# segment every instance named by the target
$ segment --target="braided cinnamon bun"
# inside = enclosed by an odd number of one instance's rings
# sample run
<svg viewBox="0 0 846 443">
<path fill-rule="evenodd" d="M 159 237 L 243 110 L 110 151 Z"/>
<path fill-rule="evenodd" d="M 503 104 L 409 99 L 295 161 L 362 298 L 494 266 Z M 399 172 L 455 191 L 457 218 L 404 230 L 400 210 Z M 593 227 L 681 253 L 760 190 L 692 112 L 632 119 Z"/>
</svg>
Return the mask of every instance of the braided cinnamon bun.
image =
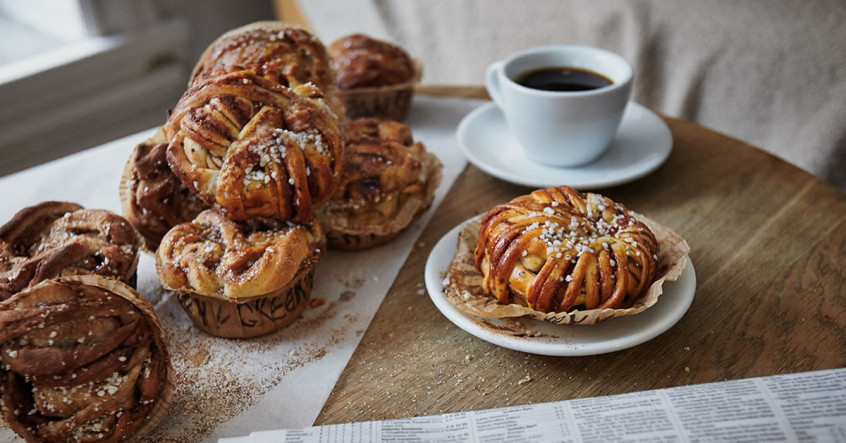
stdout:
<svg viewBox="0 0 846 443">
<path fill-rule="evenodd" d="M 171 114 L 166 128 L 168 164 L 179 179 L 205 203 L 221 210 L 233 220 L 275 216 L 296 222 L 304 222 L 312 216 L 312 209 L 326 202 L 337 188 L 343 161 L 338 119 L 323 99 L 322 92 L 309 84 L 288 89 L 245 70 L 208 79 L 190 88 L 182 97 Z"/>
<path fill-rule="evenodd" d="M 120 195 L 123 215 L 142 236 L 144 249 L 154 252 L 165 233 L 175 225 L 192 219 L 208 206 L 191 192 L 172 172 L 167 162 L 166 153 L 168 144 L 163 129 L 159 129 L 151 138 L 135 146 L 126 164 L 120 187 Z"/>
<path fill-rule="evenodd" d="M 337 72 L 337 84 L 340 89 L 349 89 L 361 87 L 387 86 L 406 82 L 414 76 L 415 72 L 412 60 L 405 50 L 396 45 L 361 34 L 353 34 L 339 39 L 331 43 L 328 48 L 329 52 L 332 56 L 332 62 Z"/>
<path fill-rule="evenodd" d="M 302 224 L 293 224 L 273 218 L 257 218 L 242 222 L 231 221 L 218 211 L 205 210 L 190 222 L 177 225 L 164 236 L 156 256 L 157 269 L 164 286 L 177 292 L 180 303 L 197 326 L 214 335 L 226 337 L 252 337 L 274 331 L 292 322 L 301 312 L 310 293 L 312 276 L 316 263 L 325 253 L 325 241 L 319 224 L 314 219 Z"/>
<path fill-rule="evenodd" d="M 294 82 L 298 84 L 311 83 L 321 89 L 328 98 L 335 91 L 335 74 L 331 67 L 331 60 L 327 51 L 322 42 L 307 30 L 296 25 L 272 21 L 262 21 L 243 26 L 227 32 L 210 44 L 200 57 L 192 72 L 190 86 L 195 85 L 210 77 L 247 69 L 254 69 L 258 75 L 283 84 Z"/>
<path fill-rule="evenodd" d="M 19 293 L 0 304 L 0 382 L 2 386 L 0 405 L 5 423 L 28 441 L 118 441 L 150 431 L 167 412 L 174 390 L 172 369 L 166 339 L 150 303 L 131 288 L 115 280 L 94 275 L 78 275 L 47 281 Z"/>
<path fill-rule="evenodd" d="M 430 205 L 441 179 L 442 164 L 434 154 L 426 152 L 424 145 L 413 141 L 411 129 L 402 123 L 374 118 L 366 118 L 353 121 L 344 128 L 345 160 L 341 186 L 325 206 L 317 210 L 317 214 L 326 232 L 328 245 L 341 249 L 363 249 L 387 242 L 404 230 L 416 217 Z"/>
<path fill-rule="evenodd" d="M 643 295 L 655 277 L 658 245 L 655 237 L 648 227 L 630 214 L 624 206 L 598 194 L 580 193 L 565 186 L 535 191 L 494 208 L 482 218 L 474 259 L 484 276 L 483 288 L 501 303 L 510 303 L 514 295 L 524 299 L 530 308 L 543 312 L 566 312 L 577 309 L 621 308 L 630 306 Z"/>
<path fill-rule="evenodd" d="M 58 276 L 90 273 L 115 278 L 133 285 L 139 256 L 138 251 L 141 240 L 129 222 L 122 217 L 105 210 L 86 209 L 74 203 L 52 201 L 25 208 L 0 228 L 0 299 L 5 299 L 29 286 Z"/>
<path fill-rule="evenodd" d="M 336 95 L 336 83 L 335 72 L 331 66 L 331 59 L 323 43 L 307 30 L 296 25 L 275 21 L 262 21 L 246 25 L 227 32 L 214 41 L 202 54 L 194 68 L 189 86 L 195 85 L 208 78 L 242 70 L 252 70 L 258 75 L 285 86 L 294 87 L 301 84 L 312 84 L 321 90 L 329 104 L 339 117 L 344 115 L 343 104 Z"/>
</svg>

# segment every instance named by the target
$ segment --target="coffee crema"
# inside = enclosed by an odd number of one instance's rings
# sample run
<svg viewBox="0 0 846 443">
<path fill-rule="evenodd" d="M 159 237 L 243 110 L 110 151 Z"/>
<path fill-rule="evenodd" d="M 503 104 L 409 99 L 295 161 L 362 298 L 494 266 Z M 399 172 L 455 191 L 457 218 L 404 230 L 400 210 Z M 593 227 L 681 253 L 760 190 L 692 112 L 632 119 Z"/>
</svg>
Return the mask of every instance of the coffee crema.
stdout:
<svg viewBox="0 0 846 443">
<path fill-rule="evenodd" d="M 544 67 L 530 70 L 517 75 L 514 81 L 519 84 L 529 88 L 547 91 L 572 92 L 595 90 L 607 86 L 612 85 L 613 81 L 603 75 L 586 69 L 563 66 L 558 66 L 554 67 Z"/>
</svg>

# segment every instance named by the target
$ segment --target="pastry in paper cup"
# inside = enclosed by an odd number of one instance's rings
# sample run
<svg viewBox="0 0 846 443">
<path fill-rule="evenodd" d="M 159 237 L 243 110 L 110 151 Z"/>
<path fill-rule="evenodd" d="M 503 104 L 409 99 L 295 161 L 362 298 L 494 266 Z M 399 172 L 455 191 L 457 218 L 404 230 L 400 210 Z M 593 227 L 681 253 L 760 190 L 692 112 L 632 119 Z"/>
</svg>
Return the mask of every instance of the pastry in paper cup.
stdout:
<svg viewBox="0 0 846 443">
<path fill-rule="evenodd" d="M 190 86 L 196 85 L 208 78 L 241 70 L 248 69 L 253 71 L 258 75 L 285 86 L 311 83 L 320 89 L 338 115 L 343 116 L 343 107 L 336 96 L 336 77 L 331 65 L 331 58 L 322 42 L 308 30 L 298 25 L 277 21 L 258 21 L 226 32 L 209 45 L 199 58 L 192 72 Z"/>
<path fill-rule="evenodd" d="M 422 65 L 417 63 L 418 74 L 416 74 L 414 79 L 401 84 L 377 87 L 367 87 L 345 90 L 339 90 L 337 94 L 343 104 L 348 119 L 356 119 L 366 117 L 378 117 L 402 122 L 407 116 L 412 105 L 414 88 L 422 74 Z"/>
<path fill-rule="evenodd" d="M 470 221 L 460 232 L 456 253 L 448 269 L 444 282 L 444 292 L 447 299 L 458 309 L 467 314 L 487 318 L 528 317 L 557 324 L 591 325 L 613 317 L 636 314 L 654 305 L 663 291 L 662 286 L 665 281 L 674 281 L 680 276 L 684 268 L 689 248 L 684 240 L 667 228 L 641 215 L 627 210 L 625 215 L 634 219 L 623 223 L 627 227 L 635 227 L 638 232 L 642 231 L 641 224 L 653 234 L 658 248 L 654 256 L 654 272 L 644 284 L 642 293 L 631 296 L 627 295 L 615 302 L 610 295 L 616 292 L 612 290 L 599 290 L 600 294 L 610 294 L 605 301 L 603 295 L 588 309 L 589 297 L 583 283 L 591 279 L 586 276 L 605 275 L 595 279 L 600 285 L 609 274 L 589 274 L 596 271 L 552 274 L 557 279 L 539 282 L 541 288 L 551 281 L 555 291 L 551 295 L 560 307 L 567 297 L 568 290 L 572 291 L 569 309 L 563 310 L 538 305 L 538 301 L 548 294 L 536 295 L 531 299 L 519 296 L 509 285 L 506 289 L 509 299 L 499 300 L 490 289 L 492 284 L 485 285 L 485 275 L 477 266 L 480 249 L 484 242 L 479 242 L 481 220 Z M 600 245 L 590 251 L 588 246 L 575 246 L 577 242 L 573 244 L 574 257 L 567 258 L 568 248 L 552 249 L 549 257 L 564 262 L 570 271 L 576 270 L 581 262 L 588 263 L 582 267 L 601 266 L 596 264 L 608 258 L 598 260 Z M 559 205 L 565 206 L 560 200 L 554 198 L 531 207 L 530 214 L 542 221 L 547 213 L 544 209 L 552 201 L 559 201 Z M 591 202 L 584 206 L 602 205 L 611 201 L 595 194 L 582 194 Z M 620 259 L 614 252 L 626 251 L 617 245 L 609 245 L 605 254 Z M 620 286 L 627 290 L 637 286 L 626 276 Z M 600 236 L 598 245 L 613 243 L 611 239 Z M 532 271 L 516 267 L 511 271 L 516 275 Z M 637 265 L 628 263 L 624 269 L 640 272 Z M 517 255 L 531 262 L 534 254 Z M 546 192 L 561 187 L 533 192 L 535 197 Z M 625 210 L 622 206 L 611 202 L 610 206 Z M 578 194 L 573 191 L 568 197 L 578 199 Z M 634 249 L 644 251 L 641 243 Z M 551 272 L 547 270 L 537 272 L 544 275 Z M 583 256 L 575 257 L 583 249 Z M 554 258 L 562 251 L 562 257 Z M 500 242 L 501 249 L 506 242 Z M 634 251 L 632 257 L 639 257 Z M 541 221 L 541 234 L 544 228 Z"/>
<path fill-rule="evenodd" d="M 48 201 L 22 209 L 0 228 L 0 300 L 6 299 L 25 288 L 46 280 L 66 275 L 93 274 L 115 278 L 131 285 L 135 284 L 141 237 L 125 218 L 106 210 L 88 209 L 72 202 Z"/>
<path fill-rule="evenodd" d="M 348 250 L 361 250 L 383 244 L 393 239 L 405 229 L 424 211 L 430 206 L 442 176 L 442 164 L 434 154 L 427 151 L 421 142 L 414 142 L 411 129 L 402 123 L 390 120 L 374 118 L 364 118 L 351 121 L 342 131 L 345 148 L 344 168 L 340 187 L 326 205 L 318 209 L 316 213 L 326 234 L 329 246 L 337 249 Z"/>
<path fill-rule="evenodd" d="M 344 105 L 347 118 L 351 120 L 366 117 L 376 117 L 400 121 L 406 117 L 410 109 L 415 85 L 419 82 L 422 75 L 422 64 L 419 60 L 410 58 L 405 50 L 391 43 L 360 34 L 353 34 L 334 41 L 327 48 L 332 58 L 332 63 L 337 73 L 337 93 Z"/>
<path fill-rule="evenodd" d="M 118 441 L 147 433 L 165 416 L 170 406 L 174 388 L 174 376 L 166 338 L 150 303 L 130 287 L 116 280 L 95 275 L 73 275 L 43 282 L 19 293 L 0 304 L 0 357 L 3 363 L 0 378 L 3 387 L 0 406 L 5 424 L 28 441 Z"/>
<path fill-rule="evenodd" d="M 270 333 L 285 327 L 299 317 L 310 296 L 315 265 L 325 253 L 325 239 L 319 224 L 315 219 L 301 225 L 272 218 L 235 222 L 214 210 L 205 210 L 193 221 L 175 226 L 163 239 L 156 254 L 157 271 L 165 288 L 174 291 L 184 310 L 196 326 L 212 335 L 228 338 L 250 338 Z"/>
</svg>

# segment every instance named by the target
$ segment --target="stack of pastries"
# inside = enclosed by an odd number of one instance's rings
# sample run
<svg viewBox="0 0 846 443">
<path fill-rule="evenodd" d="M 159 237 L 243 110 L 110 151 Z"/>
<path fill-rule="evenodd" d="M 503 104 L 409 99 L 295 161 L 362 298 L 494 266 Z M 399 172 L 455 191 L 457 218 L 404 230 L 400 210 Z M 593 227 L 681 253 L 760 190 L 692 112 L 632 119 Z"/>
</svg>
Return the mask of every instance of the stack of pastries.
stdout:
<svg viewBox="0 0 846 443">
<path fill-rule="evenodd" d="M 159 189 L 139 183 L 138 163 L 129 158 L 121 190 L 124 211 L 133 224 L 157 226 L 156 234 L 146 238 L 148 249 L 155 252 L 157 270 L 164 286 L 177 294 L 177 298 L 195 325 L 214 336 L 244 338 L 270 333 L 294 321 L 306 304 L 310 291 L 314 264 L 325 254 L 325 239 L 313 209 L 325 203 L 338 187 L 344 159 L 340 133 L 339 105 L 333 102 L 334 78 L 327 53 L 320 41 L 302 28 L 272 22 L 261 22 L 230 31 L 212 43 L 199 59 L 187 88 L 160 131 L 164 161 L 156 162 L 158 180 L 174 191 L 173 197 L 146 195 Z M 156 199 L 159 207 L 143 203 Z"/>
<path fill-rule="evenodd" d="M 286 326 L 299 316 L 309 298 L 315 265 L 326 254 L 328 225 L 331 246 L 357 250 L 386 242 L 407 226 L 430 202 L 440 179 L 441 163 L 419 143 L 412 143 L 411 130 L 403 124 L 374 116 L 365 121 L 348 120 L 330 53 L 317 38 L 303 28 L 278 22 L 259 22 L 227 32 L 205 49 L 193 71 L 188 88 L 169 115 L 168 120 L 151 139 L 138 145 L 127 163 L 120 192 L 124 213 L 143 235 L 145 249 L 155 253 L 157 269 L 164 286 L 175 292 L 182 306 L 196 326 L 216 337 L 245 338 L 266 334 Z M 332 211 L 350 199 L 367 201 L 347 191 L 366 181 L 376 194 L 395 198 L 393 206 L 362 204 L 356 210 Z M 353 248 L 334 240 L 354 237 L 376 241 L 356 241 Z M 391 230 L 374 234 L 369 229 L 373 221 Z M 389 128 L 395 136 L 379 138 L 379 127 Z M 374 167 L 369 159 L 376 155 L 383 157 L 382 167 Z M 383 215 L 377 221 L 370 216 L 375 211 Z"/>
<path fill-rule="evenodd" d="M 174 391 L 174 376 L 166 337 L 150 302 L 134 289 L 140 250 L 155 254 L 157 274 L 197 327 L 217 337 L 248 338 L 273 332 L 298 319 L 310 296 L 316 263 L 326 254 L 328 229 L 331 246 L 347 249 L 362 249 L 384 243 L 397 235 L 430 204 L 440 180 L 441 162 L 413 138 L 409 127 L 378 114 L 359 111 L 351 121 L 346 112 L 332 58 L 320 40 L 302 28 L 277 22 L 259 22 L 227 32 L 210 45 L 197 62 L 186 90 L 161 127 L 149 139 L 135 146 L 125 165 L 119 191 L 123 216 L 66 202 L 45 202 L 22 210 L 0 229 L 0 413 L 5 424 L 30 441 L 119 441 L 150 431 L 166 414 Z M 392 65 L 369 65 L 358 74 L 393 79 Z M 382 57 L 383 45 L 373 49 L 375 59 Z"/>
</svg>

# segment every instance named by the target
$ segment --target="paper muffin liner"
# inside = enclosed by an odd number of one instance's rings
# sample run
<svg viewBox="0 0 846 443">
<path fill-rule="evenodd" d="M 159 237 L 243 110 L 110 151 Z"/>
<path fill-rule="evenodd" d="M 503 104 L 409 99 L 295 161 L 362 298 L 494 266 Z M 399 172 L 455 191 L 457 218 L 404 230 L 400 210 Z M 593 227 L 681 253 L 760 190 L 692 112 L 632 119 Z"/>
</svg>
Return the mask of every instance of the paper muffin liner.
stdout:
<svg viewBox="0 0 846 443">
<path fill-rule="evenodd" d="M 289 325 L 297 319 L 307 305 L 312 289 L 314 265 L 297 275 L 292 282 L 277 291 L 261 296 L 245 298 L 231 298 L 223 296 L 212 296 L 189 292 L 175 291 L 179 303 L 188 316 L 198 328 L 214 336 L 226 338 L 250 338 L 268 334 L 279 330 Z"/>
<path fill-rule="evenodd" d="M 606 308 L 602 309 L 576 310 L 559 313 L 547 313 L 535 310 L 527 306 L 524 301 L 516 297 L 511 304 L 500 304 L 492 295 L 488 295 L 483 288 L 484 275 L 477 269 L 474 257 L 480 226 L 480 218 L 475 219 L 465 225 L 459 234 L 456 253 L 448 268 L 444 283 L 444 294 L 448 301 L 463 313 L 484 318 L 503 318 L 528 317 L 551 323 L 563 325 L 592 325 L 611 318 L 637 314 L 654 305 L 663 291 L 663 282 L 677 280 L 684 270 L 689 251 L 689 247 L 685 240 L 668 228 L 640 214 L 629 211 L 636 218 L 644 223 L 651 229 L 659 244 L 656 278 L 644 295 L 629 308 L 617 309 Z"/>
<path fill-rule="evenodd" d="M 39 324 L 33 324 L 32 329 L 45 327 L 44 321 L 54 303 L 59 305 L 52 314 L 63 318 L 66 323 L 72 323 L 75 317 L 86 318 L 86 299 L 80 299 L 69 302 L 63 302 L 54 295 L 50 288 L 56 286 L 85 286 L 98 288 L 123 299 L 135 307 L 141 314 L 149 327 L 154 345 L 154 353 L 147 357 L 147 361 L 158 362 L 165 375 L 159 386 L 154 386 L 139 379 L 136 389 L 142 397 L 137 403 L 146 404 L 151 400 L 144 400 L 143 396 L 155 395 L 155 403 L 132 432 L 135 437 L 148 433 L 166 416 L 172 401 L 175 386 L 174 375 L 168 343 L 158 318 L 150 302 L 128 285 L 115 279 L 91 274 L 67 276 L 45 281 L 19 293 L 10 299 L 3 302 L 1 311 L 10 311 L 5 317 L 10 322 L 3 322 L 3 328 L 10 327 L 20 314 L 15 314 L 20 304 L 30 297 L 41 297 L 28 310 L 44 310 L 42 314 L 36 314 L 42 319 Z M 6 393 L 1 409 L 7 425 L 28 440 L 36 436 L 29 433 L 33 430 L 24 426 L 9 414 L 15 414 L 13 405 L 6 404 L 5 399 L 15 394 Z M 108 395 L 97 393 L 100 397 L 89 402 L 88 408 L 95 407 L 97 402 L 102 401 L 107 406 L 111 400 Z M 128 439 L 131 435 L 116 435 L 109 441 L 114 441 Z M 88 369 L 100 364 L 108 355 L 89 364 Z M 74 358 L 82 358 L 87 349 L 82 349 Z M 128 408 L 135 405 L 123 405 Z M 86 423 L 77 423 L 80 427 Z"/>
<path fill-rule="evenodd" d="M 392 240 L 402 232 L 423 212 L 431 205 L 436 191 L 442 180 L 442 164 L 435 154 L 427 152 L 422 155 L 422 161 L 427 169 L 426 180 L 426 189 L 423 194 L 413 196 L 406 201 L 393 219 L 383 224 L 375 226 L 370 226 L 365 229 L 350 229 L 332 224 L 331 220 L 321 214 L 321 223 L 325 231 L 328 245 L 334 249 L 345 250 L 362 250 L 384 244 Z"/>
<path fill-rule="evenodd" d="M 337 95 L 343 103 L 347 119 L 352 120 L 367 117 L 376 117 L 399 121 L 403 121 L 407 116 L 413 100 L 414 88 L 422 76 L 422 62 L 414 58 L 415 73 L 411 80 L 396 85 L 373 87 L 365 87 L 335 90 Z"/>
</svg>

